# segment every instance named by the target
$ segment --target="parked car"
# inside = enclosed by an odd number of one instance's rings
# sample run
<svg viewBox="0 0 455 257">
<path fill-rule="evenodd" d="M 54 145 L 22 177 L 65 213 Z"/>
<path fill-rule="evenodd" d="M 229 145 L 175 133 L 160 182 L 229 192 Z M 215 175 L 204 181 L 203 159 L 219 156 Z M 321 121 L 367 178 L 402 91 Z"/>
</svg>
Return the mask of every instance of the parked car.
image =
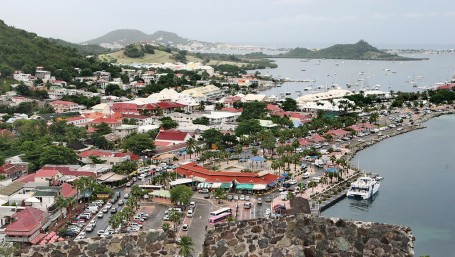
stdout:
<svg viewBox="0 0 455 257">
<path fill-rule="evenodd" d="M 233 199 L 235 200 L 239 200 L 239 196 L 238 195 L 234 195 Z"/>
<path fill-rule="evenodd" d="M 194 214 L 192 209 L 189 209 L 187 212 L 186 216 L 189 217 L 193 217 L 193 213 Z"/>
<path fill-rule="evenodd" d="M 116 213 L 117 211 L 117 207 L 116 209 L 115 207 L 111 209 L 111 213 Z"/>
<path fill-rule="evenodd" d="M 310 174 L 309 176 L 309 172 L 305 172 L 302 174 L 302 178 L 305 179 L 309 178 Z"/>
<path fill-rule="evenodd" d="M 240 195 L 239 200 L 245 200 L 245 196 L 244 195 Z"/>
<path fill-rule="evenodd" d="M 244 203 L 244 208 L 246 209 L 250 209 L 252 207 L 252 203 L 250 202 L 246 202 L 248 203 Z"/>
<path fill-rule="evenodd" d="M 270 197 L 266 197 L 265 200 L 265 202 L 272 202 L 272 198 Z"/>
<path fill-rule="evenodd" d="M 195 208 L 196 204 L 194 201 L 190 202 L 189 208 L 190 207 L 191 208 Z"/>
<path fill-rule="evenodd" d="M 292 179 L 287 181 L 290 185 L 294 185 L 297 184 L 297 180 Z"/>
<path fill-rule="evenodd" d="M 119 207 L 120 206 L 124 204 L 124 200 L 119 200 L 118 203 Z"/>
<path fill-rule="evenodd" d="M 131 226 L 136 226 L 140 228 L 144 227 L 143 226 L 142 223 L 138 222 L 132 222 L 128 225 Z"/>
<path fill-rule="evenodd" d="M 86 232 L 92 232 L 94 230 L 94 226 L 88 225 L 85 229 Z"/>
<path fill-rule="evenodd" d="M 125 186 L 127 187 L 131 187 L 132 186 L 132 182 L 128 181 Z"/>
<path fill-rule="evenodd" d="M 232 195 L 228 195 L 227 198 L 229 200 L 233 200 L 233 196 Z"/>
<path fill-rule="evenodd" d="M 262 204 L 262 198 L 258 198 L 257 200 L 257 204 L 260 205 Z"/>
<path fill-rule="evenodd" d="M 183 232 L 184 231 L 188 231 L 189 227 L 189 225 L 187 224 L 183 224 L 182 227 Z"/>
<path fill-rule="evenodd" d="M 209 199 L 210 198 L 210 194 L 208 194 L 204 195 L 205 200 L 206 199 Z"/>
<path fill-rule="evenodd" d="M 249 201 L 250 200 L 250 196 L 248 195 L 245 196 L 245 201 Z"/>
<path fill-rule="evenodd" d="M 199 193 L 204 194 L 208 194 L 209 192 L 209 190 L 207 189 L 203 189 L 199 190 Z"/>
</svg>

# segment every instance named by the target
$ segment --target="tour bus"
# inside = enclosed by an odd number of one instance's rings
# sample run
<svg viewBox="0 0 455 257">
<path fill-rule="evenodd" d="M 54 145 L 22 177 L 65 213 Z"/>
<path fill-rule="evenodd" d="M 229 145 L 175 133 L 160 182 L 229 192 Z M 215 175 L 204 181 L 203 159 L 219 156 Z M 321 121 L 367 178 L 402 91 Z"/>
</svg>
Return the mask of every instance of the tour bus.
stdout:
<svg viewBox="0 0 455 257">
<path fill-rule="evenodd" d="M 222 208 L 218 210 L 211 212 L 210 215 L 211 217 L 216 216 L 218 216 L 225 213 L 232 213 L 232 209 L 227 207 L 226 208 Z"/>
<path fill-rule="evenodd" d="M 212 225 L 224 222 L 227 218 L 229 218 L 232 214 L 228 212 L 226 212 L 219 215 L 215 216 L 209 218 L 209 222 L 208 223 Z"/>
<path fill-rule="evenodd" d="M 163 188 L 163 186 L 159 185 L 139 185 L 139 188 L 146 190 L 162 190 Z"/>
</svg>

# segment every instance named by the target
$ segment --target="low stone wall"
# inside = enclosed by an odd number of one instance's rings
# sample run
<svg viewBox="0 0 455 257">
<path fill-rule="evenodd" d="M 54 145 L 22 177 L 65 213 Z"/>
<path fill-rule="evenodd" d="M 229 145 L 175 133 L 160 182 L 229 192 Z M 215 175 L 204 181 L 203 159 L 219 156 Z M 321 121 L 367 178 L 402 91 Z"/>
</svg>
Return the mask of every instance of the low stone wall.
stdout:
<svg viewBox="0 0 455 257">
<path fill-rule="evenodd" d="M 413 239 L 410 228 L 406 227 L 376 223 L 358 222 L 349 221 L 341 219 L 317 217 L 302 214 L 278 219 L 262 219 L 242 221 L 219 225 L 215 228 L 207 231 L 203 252 L 203 257 L 222 256 L 230 257 L 239 256 L 260 257 L 262 256 L 285 257 L 342 256 L 353 256 L 363 257 L 373 256 L 377 257 L 386 256 L 413 256 Z"/>
<path fill-rule="evenodd" d="M 148 232 L 143 232 L 131 234 L 118 235 L 108 238 L 87 239 L 78 241 L 67 241 L 40 246 L 33 246 L 27 249 L 21 249 L 26 252 L 20 253 L 20 256 L 36 257 L 83 257 L 81 256 L 94 257 L 128 256 L 135 257 L 150 256 L 155 257 L 178 256 L 179 250 L 174 241 L 168 234 L 161 230 L 156 230 Z"/>
</svg>

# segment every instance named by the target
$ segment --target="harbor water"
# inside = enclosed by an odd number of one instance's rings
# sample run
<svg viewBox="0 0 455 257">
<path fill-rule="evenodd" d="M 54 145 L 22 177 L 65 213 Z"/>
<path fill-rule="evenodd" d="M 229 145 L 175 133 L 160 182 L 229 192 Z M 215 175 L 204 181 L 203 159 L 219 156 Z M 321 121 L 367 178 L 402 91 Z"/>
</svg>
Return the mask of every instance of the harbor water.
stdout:
<svg viewBox="0 0 455 257">
<path fill-rule="evenodd" d="M 435 256 L 455 256 L 455 226 L 453 220 L 455 213 L 454 197 L 455 193 L 455 141 L 452 136 L 455 129 L 455 115 L 446 115 L 431 120 L 425 123 L 426 128 L 391 138 L 381 142 L 358 153 L 353 160 L 353 165 L 358 166 L 364 170 L 379 173 L 383 178 L 379 192 L 373 201 L 361 201 L 346 198 L 323 212 L 321 216 L 332 217 L 340 217 L 355 220 L 379 222 L 410 226 L 416 239 L 414 243 L 416 256 L 426 255 Z"/>
<path fill-rule="evenodd" d="M 274 60 L 279 68 L 273 69 L 257 70 L 264 75 L 270 75 L 276 78 L 288 79 L 293 82 L 287 82 L 280 85 L 261 92 L 269 96 L 298 98 L 300 90 L 302 95 L 313 93 L 322 92 L 336 84 L 342 88 L 356 91 L 377 89 L 385 92 L 396 91 L 408 92 L 417 91 L 422 91 L 427 88 L 451 79 L 455 71 L 455 55 L 442 55 L 432 54 L 422 55 L 407 55 L 410 57 L 429 58 L 428 60 L 416 61 L 372 61 L 362 60 L 300 59 L 296 59 L 278 58 Z M 351 84 L 349 88 L 345 85 Z M 286 93 L 291 94 L 286 96 Z"/>
</svg>

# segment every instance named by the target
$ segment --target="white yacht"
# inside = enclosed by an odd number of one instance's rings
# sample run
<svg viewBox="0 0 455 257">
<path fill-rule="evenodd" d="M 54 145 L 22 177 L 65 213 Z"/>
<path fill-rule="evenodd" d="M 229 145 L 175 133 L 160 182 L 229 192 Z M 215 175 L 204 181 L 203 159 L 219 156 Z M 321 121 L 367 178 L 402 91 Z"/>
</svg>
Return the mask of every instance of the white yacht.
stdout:
<svg viewBox="0 0 455 257">
<path fill-rule="evenodd" d="M 356 182 L 351 183 L 350 189 L 349 189 L 347 193 L 347 197 L 358 198 L 363 199 L 363 200 L 371 198 L 372 196 L 378 192 L 380 186 L 380 182 L 373 178 L 366 176 L 365 176 L 358 178 Z"/>
</svg>

